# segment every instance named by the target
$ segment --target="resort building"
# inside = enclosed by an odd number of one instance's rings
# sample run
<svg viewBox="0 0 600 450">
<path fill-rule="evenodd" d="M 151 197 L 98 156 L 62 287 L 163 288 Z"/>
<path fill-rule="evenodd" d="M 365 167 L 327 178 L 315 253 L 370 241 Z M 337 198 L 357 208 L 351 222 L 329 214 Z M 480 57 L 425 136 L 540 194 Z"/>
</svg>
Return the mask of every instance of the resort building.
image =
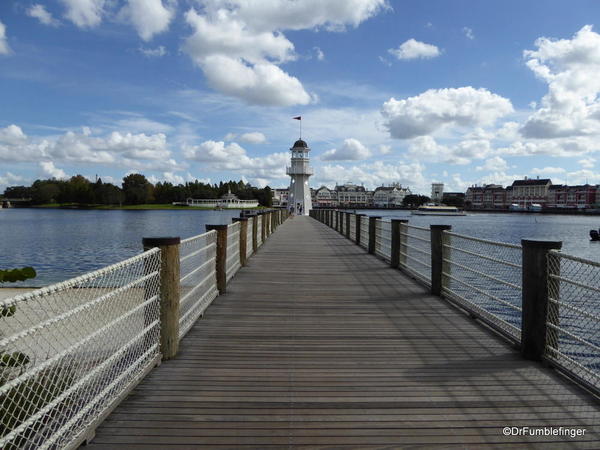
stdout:
<svg viewBox="0 0 600 450">
<path fill-rule="evenodd" d="M 362 186 L 355 185 L 350 183 L 345 184 L 340 186 L 336 184 L 335 190 L 339 207 L 367 207 L 372 205 L 373 192 L 368 191 Z"/>
<path fill-rule="evenodd" d="M 336 207 L 338 204 L 336 191 L 330 189 L 325 186 L 322 186 L 314 191 L 313 202 L 313 206 L 318 207 Z"/>
<path fill-rule="evenodd" d="M 373 199 L 372 203 L 374 207 L 383 208 L 393 208 L 402 206 L 405 196 L 410 195 L 411 191 L 407 188 L 402 188 L 401 184 L 395 183 L 390 186 L 382 186 L 375 189 L 372 198 Z"/>
<path fill-rule="evenodd" d="M 598 186 L 594 186 L 588 184 L 584 185 L 571 186 L 563 185 L 553 185 L 549 187 L 546 207 L 550 208 L 571 209 L 584 209 L 594 206 L 598 203 L 596 199 L 599 191 Z"/>
<path fill-rule="evenodd" d="M 533 204 L 538 204 L 544 207 L 547 201 L 549 188 L 552 184 L 550 179 L 529 179 L 526 177 L 521 180 L 515 180 L 512 184 L 512 203 L 524 208 L 526 208 Z"/>
</svg>

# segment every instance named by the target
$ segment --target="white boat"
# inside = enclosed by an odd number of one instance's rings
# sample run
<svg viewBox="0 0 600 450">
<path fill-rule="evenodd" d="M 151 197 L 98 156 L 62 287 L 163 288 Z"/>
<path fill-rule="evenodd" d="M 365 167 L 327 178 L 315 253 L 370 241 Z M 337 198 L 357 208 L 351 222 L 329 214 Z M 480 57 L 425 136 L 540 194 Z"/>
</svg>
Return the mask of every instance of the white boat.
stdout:
<svg viewBox="0 0 600 450">
<path fill-rule="evenodd" d="M 509 210 L 511 211 L 518 212 L 522 212 L 526 210 L 525 207 L 522 206 L 518 204 L 512 204 L 509 206 Z"/>
<path fill-rule="evenodd" d="M 416 211 L 411 212 L 412 215 L 425 215 L 448 216 L 465 216 L 466 214 L 464 211 L 460 210 L 456 207 L 452 206 L 440 205 L 428 205 L 430 204 L 419 207 Z"/>
<path fill-rule="evenodd" d="M 542 205 L 540 204 L 533 203 L 529 205 L 528 204 L 527 211 L 532 212 L 541 212 L 542 210 Z"/>
</svg>

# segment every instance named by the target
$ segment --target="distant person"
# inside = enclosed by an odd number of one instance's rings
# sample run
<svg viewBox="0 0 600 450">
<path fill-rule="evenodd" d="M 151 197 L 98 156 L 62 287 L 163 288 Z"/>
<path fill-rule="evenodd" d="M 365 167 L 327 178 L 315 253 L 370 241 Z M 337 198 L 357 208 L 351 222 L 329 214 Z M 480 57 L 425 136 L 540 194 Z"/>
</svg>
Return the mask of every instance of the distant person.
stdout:
<svg viewBox="0 0 600 450">
<path fill-rule="evenodd" d="M 293 205 L 290 209 L 290 217 L 293 218 L 294 214 L 294 210 L 295 212 Z"/>
<path fill-rule="evenodd" d="M 302 215 L 302 209 L 303 209 L 302 205 L 299 205 L 298 214 L 301 215 Z"/>
</svg>

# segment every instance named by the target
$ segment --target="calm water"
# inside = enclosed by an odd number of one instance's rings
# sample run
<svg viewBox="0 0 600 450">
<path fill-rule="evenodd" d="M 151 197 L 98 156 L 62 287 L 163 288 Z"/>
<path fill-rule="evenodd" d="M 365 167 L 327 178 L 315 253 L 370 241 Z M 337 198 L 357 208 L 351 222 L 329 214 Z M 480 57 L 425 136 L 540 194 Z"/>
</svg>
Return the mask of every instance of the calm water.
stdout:
<svg viewBox="0 0 600 450">
<path fill-rule="evenodd" d="M 185 238 L 203 233 L 207 224 L 231 224 L 231 218 L 239 216 L 240 210 L 222 211 L 192 210 L 179 211 L 175 210 L 132 211 L 86 210 L 0 209 L 0 268 L 9 268 L 33 265 L 38 274 L 37 278 L 21 283 L 13 283 L 10 287 L 27 286 L 42 286 L 67 279 L 117 262 L 140 253 L 142 249 L 142 238 L 152 236 L 179 236 Z"/>
<path fill-rule="evenodd" d="M 239 211 L 209 211 L 203 210 L 167 211 L 100 211 L 13 209 L 0 209 L 0 269 L 30 265 L 37 269 L 38 278 L 12 286 L 25 285 L 41 286 L 64 280 L 125 259 L 141 252 L 141 238 L 147 236 L 178 236 L 185 238 L 205 232 L 205 224 L 222 224 L 231 222 L 231 218 L 239 215 Z M 433 224 L 451 224 L 455 232 L 511 243 L 519 243 L 521 238 L 562 240 L 564 252 L 595 260 L 600 262 L 600 242 L 589 242 L 589 229 L 600 227 L 600 216 L 579 217 L 555 215 L 509 214 L 474 214 L 456 217 L 412 216 L 406 211 L 378 211 L 362 211 L 383 217 L 408 218 L 413 225 L 426 226 Z"/>
</svg>

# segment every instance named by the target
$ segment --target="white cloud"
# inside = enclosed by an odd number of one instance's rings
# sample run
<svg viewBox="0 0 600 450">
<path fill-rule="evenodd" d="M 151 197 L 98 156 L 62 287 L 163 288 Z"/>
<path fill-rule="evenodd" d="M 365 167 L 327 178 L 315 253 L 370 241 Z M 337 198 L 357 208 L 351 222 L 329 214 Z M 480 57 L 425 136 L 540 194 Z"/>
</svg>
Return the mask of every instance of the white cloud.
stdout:
<svg viewBox="0 0 600 450">
<path fill-rule="evenodd" d="M 475 89 L 469 86 L 460 88 L 434 89 L 429 90 L 417 96 L 399 100 L 392 98 L 383 104 L 381 113 L 384 118 L 384 124 L 393 138 L 406 139 L 431 134 L 446 126 L 452 126 L 468 127 L 492 125 L 497 119 L 513 112 L 511 101 L 484 89 Z"/>
<path fill-rule="evenodd" d="M 103 17 L 106 0 L 60 0 L 66 7 L 65 17 L 68 19 L 80 28 L 92 28 L 98 26 L 101 22 Z"/>
<path fill-rule="evenodd" d="M 502 158 L 498 156 L 494 156 L 494 157 L 487 159 L 483 165 L 476 167 L 476 171 L 504 172 L 508 169 L 508 165 L 507 161 Z"/>
<path fill-rule="evenodd" d="M 248 132 L 250 133 L 245 133 L 240 136 L 239 139 L 242 143 L 243 142 L 254 144 L 260 144 L 266 142 L 266 138 L 264 134 L 259 132 Z"/>
<path fill-rule="evenodd" d="M 26 10 L 27 15 L 34 18 L 38 19 L 40 23 L 50 26 L 56 27 L 60 25 L 60 21 L 54 18 L 50 12 L 46 10 L 45 6 L 41 4 L 35 4 Z"/>
<path fill-rule="evenodd" d="M 322 50 L 318 47 L 313 47 L 317 60 L 322 61 L 325 59 L 325 56 Z"/>
<path fill-rule="evenodd" d="M 388 52 L 400 60 L 423 59 L 430 59 L 439 56 L 441 53 L 438 47 L 434 45 L 421 42 L 411 38 L 403 43 L 396 49 L 389 49 Z"/>
<path fill-rule="evenodd" d="M 139 50 L 143 55 L 149 58 L 154 58 L 161 57 L 167 54 L 166 48 L 162 45 L 155 48 L 148 48 L 140 47 Z"/>
<path fill-rule="evenodd" d="M 6 55 L 11 54 L 11 50 L 8 44 L 6 34 L 6 29 L 5 25 L 1 22 L 0 23 L 0 55 Z"/>
<path fill-rule="evenodd" d="M 185 15 L 186 22 L 193 28 L 193 34 L 184 41 L 183 49 L 202 70 L 211 87 L 227 95 L 241 99 L 251 104 L 282 106 L 303 105 L 315 101 L 315 97 L 308 94 L 299 80 L 281 69 L 280 64 L 297 58 L 293 43 L 283 34 L 284 30 L 299 30 L 323 27 L 329 30 L 342 30 L 346 25 L 355 26 L 387 7 L 385 0 L 332 0 L 325 2 L 318 0 L 297 1 L 289 0 L 233 0 L 226 2 L 219 0 L 206 0 L 200 13 L 192 7 Z"/>
<path fill-rule="evenodd" d="M 475 37 L 472 29 L 468 27 L 464 27 L 463 26 L 462 31 L 467 38 L 474 41 Z"/>
<path fill-rule="evenodd" d="M 0 175 L 0 187 L 4 188 L 8 186 L 15 185 L 19 183 L 22 183 L 25 179 L 25 178 L 19 175 L 14 174 L 10 172 L 6 172 L 4 175 Z"/>
<path fill-rule="evenodd" d="M 141 38 L 145 41 L 151 40 L 155 34 L 161 33 L 167 30 L 171 21 L 175 14 L 174 8 L 163 5 L 162 0 L 128 0 L 128 4 L 122 8 L 121 14 L 131 22 Z"/>
<path fill-rule="evenodd" d="M 545 167 L 543 168 L 534 168 L 530 170 L 530 173 L 534 175 L 544 175 L 561 174 L 566 172 L 566 169 L 565 169 L 561 167 Z"/>
<path fill-rule="evenodd" d="M 594 32 L 591 26 L 587 25 L 580 29 L 571 39 L 551 40 L 547 38 L 538 38 L 535 43 L 537 50 L 524 50 L 527 65 L 536 76 L 548 84 L 548 91 L 541 101 L 540 108 L 531 115 L 521 130 L 525 138 L 558 138 L 578 136 L 598 135 L 600 120 L 600 102 L 597 97 L 600 92 L 600 79 L 597 75 L 600 70 L 600 34 Z"/>
<path fill-rule="evenodd" d="M 386 155 L 391 153 L 392 151 L 392 147 L 389 145 L 381 144 L 379 147 L 379 153 L 383 155 Z"/>
<path fill-rule="evenodd" d="M 340 148 L 328 150 L 322 155 L 320 159 L 326 161 L 350 161 L 363 160 L 369 158 L 373 153 L 359 141 L 353 138 L 345 139 Z"/>
<path fill-rule="evenodd" d="M 44 175 L 52 178 L 61 179 L 65 179 L 69 176 L 61 169 L 56 167 L 52 161 L 41 161 L 39 164 L 41 168 Z"/>
<path fill-rule="evenodd" d="M 585 158 L 578 161 L 579 164 L 585 169 L 591 169 L 595 166 L 596 160 L 595 158 L 589 157 L 590 158 Z"/>
<path fill-rule="evenodd" d="M 411 140 L 409 147 L 409 155 L 416 160 L 457 165 L 465 165 L 476 159 L 483 159 L 489 157 L 493 150 L 490 141 L 485 139 L 465 139 L 453 145 L 449 146 L 440 144 L 431 136 L 421 136 Z"/>
</svg>

